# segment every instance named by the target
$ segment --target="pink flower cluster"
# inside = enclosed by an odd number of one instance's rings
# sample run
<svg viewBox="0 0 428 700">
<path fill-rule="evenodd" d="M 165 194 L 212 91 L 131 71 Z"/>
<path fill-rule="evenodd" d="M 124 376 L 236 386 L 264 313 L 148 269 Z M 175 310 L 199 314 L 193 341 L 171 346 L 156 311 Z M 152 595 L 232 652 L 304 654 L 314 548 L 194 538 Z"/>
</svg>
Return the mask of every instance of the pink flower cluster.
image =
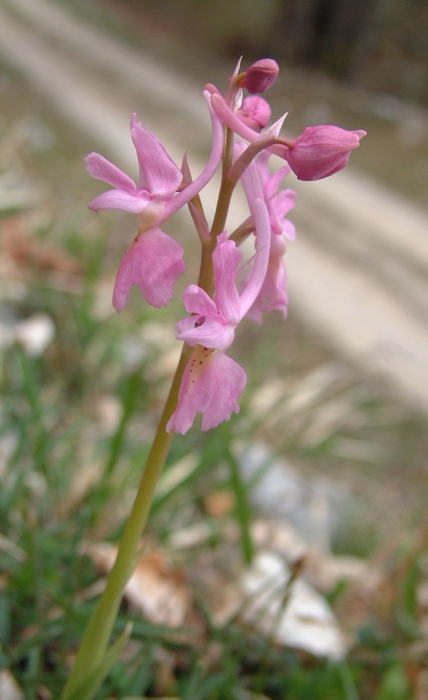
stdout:
<svg viewBox="0 0 428 700">
<path fill-rule="evenodd" d="M 266 130 L 271 112 L 268 102 L 257 94 L 266 90 L 274 83 L 278 74 L 278 65 L 271 59 L 262 59 L 240 74 L 238 64 L 224 97 L 215 86 L 207 85 L 204 91 L 212 124 L 212 146 L 210 156 L 202 173 L 192 181 L 185 159 L 181 170 L 171 159 L 157 138 L 131 115 L 131 134 L 139 164 L 139 184 L 99 154 L 91 153 L 85 160 L 89 174 L 112 185 L 113 189 L 99 195 L 89 205 L 92 210 L 117 209 L 137 214 L 138 234 L 120 262 L 113 293 L 113 304 L 118 312 L 125 308 L 132 285 L 137 285 L 148 303 L 156 307 L 166 306 L 172 297 L 176 279 L 185 269 L 182 247 L 161 229 L 164 222 L 185 205 L 189 205 L 203 246 L 211 251 L 212 289 L 207 281 L 206 288 L 191 284 L 183 294 L 183 303 L 189 315 L 176 324 L 177 338 L 186 343 L 191 354 L 184 372 L 176 408 L 167 425 L 167 431 L 188 432 L 198 412 L 202 414 L 202 430 L 209 430 L 239 411 L 238 400 L 247 381 L 244 369 L 224 353 L 233 341 L 237 326 L 245 316 L 261 323 L 264 311 L 279 311 L 285 319 L 287 312 L 286 270 L 284 260 L 287 242 L 295 239 L 295 227 L 287 217 L 297 197 L 293 190 L 281 188 L 282 180 L 292 171 L 300 180 L 316 180 L 335 173 L 347 164 L 351 151 L 358 146 L 365 131 L 348 131 L 332 125 L 309 127 L 298 138 L 291 140 L 281 137 L 279 132 L 285 117 Z M 195 198 L 211 179 L 223 158 L 232 165 L 223 177 L 230 191 L 241 179 L 248 203 L 249 216 L 233 234 L 210 227 Z M 239 246 L 248 235 L 254 235 L 255 253 L 252 259 L 243 264 L 243 255 Z M 272 174 L 269 168 L 269 158 L 274 153 L 287 162 Z M 223 154 L 225 131 L 241 138 L 232 142 L 229 137 L 230 152 Z M 243 88 L 251 94 L 243 99 Z"/>
</svg>

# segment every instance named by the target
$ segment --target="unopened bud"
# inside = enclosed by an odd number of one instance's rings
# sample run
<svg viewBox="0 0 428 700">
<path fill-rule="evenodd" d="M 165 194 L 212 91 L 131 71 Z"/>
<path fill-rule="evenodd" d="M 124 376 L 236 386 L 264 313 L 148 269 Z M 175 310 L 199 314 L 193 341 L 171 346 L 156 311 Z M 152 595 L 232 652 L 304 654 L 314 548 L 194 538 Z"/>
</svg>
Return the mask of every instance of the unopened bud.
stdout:
<svg viewBox="0 0 428 700">
<path fill-rule="evenodd" d="M 259 132 L 269 123 L 271 115 L 271 108 L 267 101 L 256 95 L 251 95 L 244 99 L 241 106 L 237 112 L 237 116 L 249 127 L 254 130 Z"/>
<path fill-rule="evenodd" d="M 351 151 L 359 146 L 359 141 L 367 133 L 361 130 L 350 131 L 331 125 L 321 125 L 306 128 L 301 136 L 291 142 L 291 148 L 286 152 L 285 156 L 291 168 L 296 175 L 298 179 L 306 181 L 318 180 L 331 175 L 345 167 L 348 162 Z"/>
<path fill-rule="evenodd" d="M 258 61 L 251 65 L 245 72 L 241 84 L 248 92 L 252 94 L 264 92 L 273 85 L 277 77 L 279 70 L 278 64 L 272 59 L 266 58 Z"/>
</svg>

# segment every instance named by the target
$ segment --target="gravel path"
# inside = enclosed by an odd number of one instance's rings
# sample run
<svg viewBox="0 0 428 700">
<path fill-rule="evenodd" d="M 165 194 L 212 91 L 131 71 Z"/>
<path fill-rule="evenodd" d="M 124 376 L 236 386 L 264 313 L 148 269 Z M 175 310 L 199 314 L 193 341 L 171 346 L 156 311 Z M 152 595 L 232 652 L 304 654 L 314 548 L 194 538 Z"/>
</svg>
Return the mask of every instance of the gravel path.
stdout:
<svg viewBox="0 0 428 700">
<path fill-rule="evenodd" d="M 337 350 L 359 364 L 369 373 L 382 373 L 405 402 L 428 414 L 428 214 L 377 183 L 349 169 L 319 183 L 289 183 L 299 191 L 298 205 L 293 217 L 298 226 L 298 239 L 287 251 L 290 302 L 301 317 L 322 333 Z M 197 86 L 164 68 L 151 57 L 125 47 L 113 37 L 70 16 L 65 10 L 46 0 L 0 0 L 0 55 L 3 61 L 19 69 L 63 116 L 94 139 L 94 146 L 130 172 L 135 172 L 135 156 L 129 136 L 129 115 L 135 109 L 146 126 L 158 135 L 176 162 L 181 162 L 183 152 L 194 142 L 190 158 L 193 173 L 197 173 L 203 166 L 201 155 L 209 142 L 209 121 L 204 101 Z M 239 223 L 244 203 L 238 201 L 235 216 Z"/>
</svg>

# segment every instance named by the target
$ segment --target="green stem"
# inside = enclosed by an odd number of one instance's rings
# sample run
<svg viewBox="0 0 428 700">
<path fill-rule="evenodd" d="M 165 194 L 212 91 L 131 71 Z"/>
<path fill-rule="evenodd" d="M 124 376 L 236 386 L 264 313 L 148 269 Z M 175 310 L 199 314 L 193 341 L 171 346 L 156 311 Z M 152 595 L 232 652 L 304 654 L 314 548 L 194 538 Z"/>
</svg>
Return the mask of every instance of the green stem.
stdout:
<svg viewBox="0 0 428 700">
<path fill-rule="evenodd" d="M 184 345 L 180 359 L 156 434 L 147 461 L 131 513 L 123 534 L 114 566 L 109 575 L 105 589 L 90 619 L 68 681 L 61 696 L 61 700 L 67 700 L 73 696 L 102 662 L 107 649 L 111 633 L 118 611 L 125 587 L 134 570 L 137 560 L 138 547 L 142 533 L 148 517 L 156 485 L 167 457 L 174 432 L 166 433 L 166 425 L 176 407 L 181 380 L 191 349 Z"/>
<path fill-rule="evenodd" d="M 233 141 L 234 133 L 228 128 L 226 128 L 226 133 L 224 151 L 223 164 L 222 171 L 223 169 L 222 180 L 217 204 L 211 231 L 211 238 L 215 240 L 219 234 L 223 232 L 225 228 L 226 220 L 233 191 L 236 183 L 229 180 L 227 175 L 232 163 L 232 157 Z"/>
<path fill-rule="evenodd" d="M 203 241 L 202 240 L 200 274 L 199 272 L 198 286 L 206 291 L 209 296 L 213 296 L 214 286 L 213 268 L 212 259 L 212 254 L 215 247 L 215 240 L 211 239 Z"/>
</svg>

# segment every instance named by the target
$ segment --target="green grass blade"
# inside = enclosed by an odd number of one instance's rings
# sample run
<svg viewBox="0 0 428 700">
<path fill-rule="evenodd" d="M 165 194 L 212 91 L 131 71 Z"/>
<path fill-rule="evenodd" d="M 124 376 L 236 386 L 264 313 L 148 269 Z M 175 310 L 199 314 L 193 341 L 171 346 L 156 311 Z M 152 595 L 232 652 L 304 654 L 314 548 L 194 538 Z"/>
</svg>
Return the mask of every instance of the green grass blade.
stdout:
<svg viewBox="0 0 428 700">
<path fill-rule="evenodd" d="M 92 700 L 116 660 L 121 652 L 131 633 L 132 625 L 130 622 L 122 633 L 114 643 L 107 651 L 102 662 L 84 683 L 70 694 L 66 693 L 62 700 Z"/>
</svg>

